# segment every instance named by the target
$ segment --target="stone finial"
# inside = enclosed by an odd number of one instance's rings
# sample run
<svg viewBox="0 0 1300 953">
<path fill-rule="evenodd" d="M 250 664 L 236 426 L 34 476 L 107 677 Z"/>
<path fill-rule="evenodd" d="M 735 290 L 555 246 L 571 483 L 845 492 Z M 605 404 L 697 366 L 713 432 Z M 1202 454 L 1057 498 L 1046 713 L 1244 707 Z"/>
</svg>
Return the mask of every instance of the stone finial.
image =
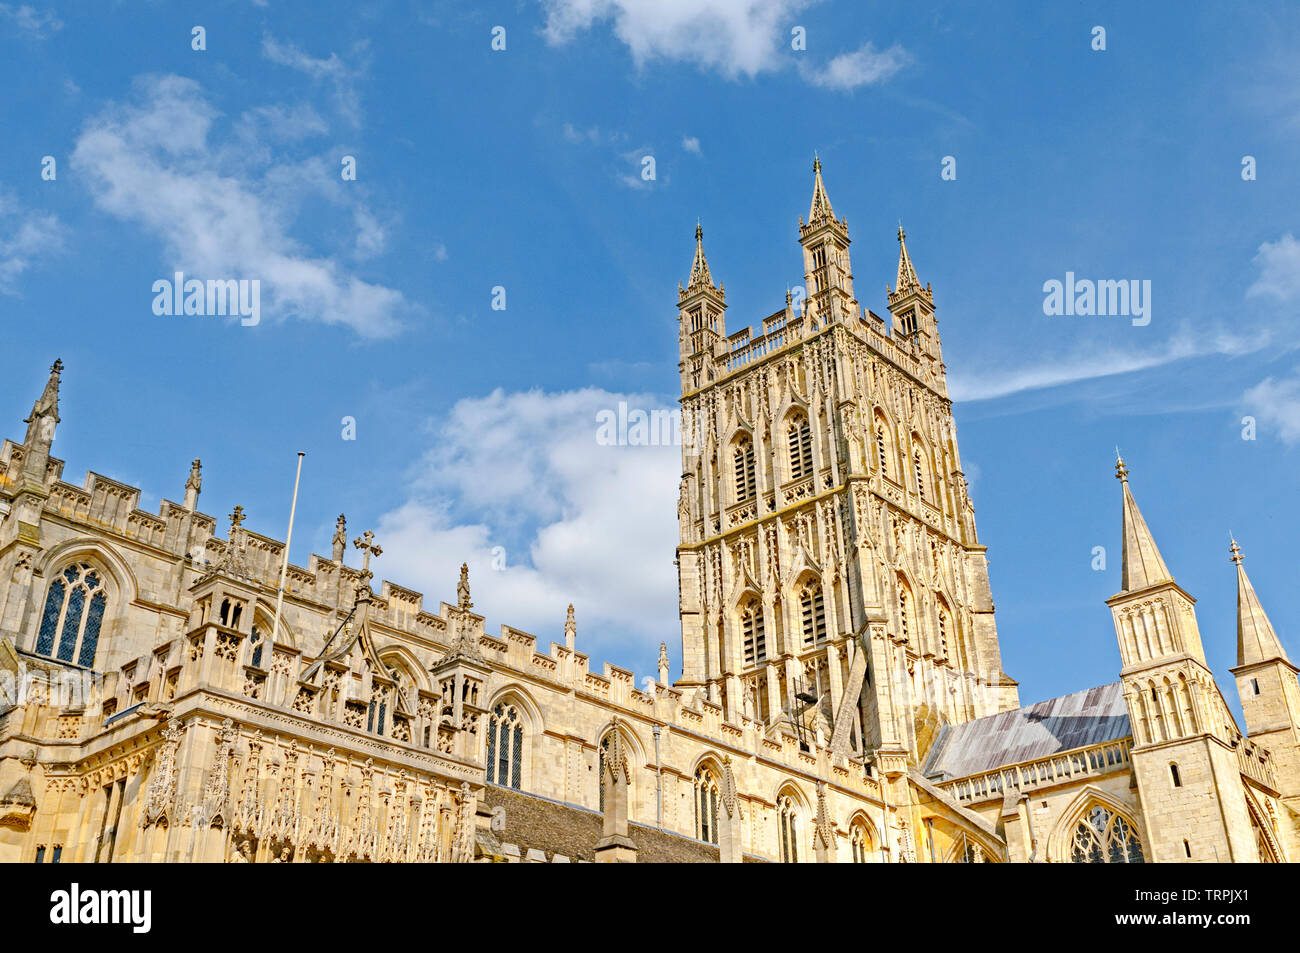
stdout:
<svg viewBox="0 0 1300 953">
<path fill-rule="evenodd" d="M 200 458 L 194 458 L 185 486 L 185 509 L 192 511 L 196 508 L 198 498 L 202 487 L 201 462 Z"/>
<path fill-rule="evenodd" d="M 458 604 L 458 608 L 462 610 L 468 610 L 472 608 L 473 604 L 470 600 L 470 587 L 468 577 L 468 564 L 463 562 L 460 571 L 460 576 L 457 588 Z"/>
<path fill-rule="evenodd" d="M 27 456 L 32 462 L 33 466 L 39 466 L 41 472 L 34 474 L 42 482 L 44 477 L 45 456 L 48 452 L 54 438 L 56 425 L 59 421 L 58 406 L 60 375 L 63 368 L 62 360 L 56 360 L 50 369 L 50 374 L 41 397 L 34 403 L 32 412 L 24 421 L 28 426 L 24 446 L 35 453 L 29 452 Z"/>
<path fill-rule="evenodd" d="M 341 565 L 346 549 L 346 519 L 344 514 L 340 513 L 336 522 L 336 529 L 332 539 L 332 559 L 336 565 Z"/>
<path fill-rule="evenodd" d="M 666 642 L 661 642 L 658 660 L 658 667 L 659 681 L 661 685 L 668 685 L 670 664 L 666 644 Z"/>
<path fill-rule="evenodd" d="M 568 607 L 566 620 L 564 628 L 565 636 L 565 646 L 570 650 L 574 650 L 576 642 L 576 637 L 577 627 L 575 617 L 574 605 L 571 602 Z"/>
<path fill-rule="evenodd" d="M 230 537 L 232 541 L 237 534 L 245 519 L 244 508 L 240 505 L 236 505 L 229 517 L 231 524 L 231 530 Z"/>
</svg>

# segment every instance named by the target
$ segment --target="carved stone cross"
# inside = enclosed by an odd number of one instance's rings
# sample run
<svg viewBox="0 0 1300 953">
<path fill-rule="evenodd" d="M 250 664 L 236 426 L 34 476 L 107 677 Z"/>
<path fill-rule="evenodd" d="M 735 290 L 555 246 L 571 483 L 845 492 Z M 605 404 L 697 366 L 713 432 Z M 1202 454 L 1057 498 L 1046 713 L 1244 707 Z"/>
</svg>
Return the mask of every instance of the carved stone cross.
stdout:
<svg viewBox="0 0 1300 953">
<path fill-rule="evenodd" d="M 372 555 L 376 557 L 382 555 L 382 548 L 374 542 L 374 532 L 367 530 L 361 536 L 354 540 L 353 546 L 363 552 L 362 574 L 369 574 L 369 563 Z"/>
</svg>

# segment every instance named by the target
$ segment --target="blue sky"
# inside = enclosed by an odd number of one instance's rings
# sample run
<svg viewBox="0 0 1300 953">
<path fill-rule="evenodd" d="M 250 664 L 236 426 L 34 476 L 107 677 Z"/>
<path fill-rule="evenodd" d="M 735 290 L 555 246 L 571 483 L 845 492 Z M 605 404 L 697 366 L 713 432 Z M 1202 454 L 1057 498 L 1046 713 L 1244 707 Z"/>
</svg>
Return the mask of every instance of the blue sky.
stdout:
<svg viewBox="0 0 1300 953">
<path fill-rule="evenodd" d="M 698 216 L 714 276 L 727 284 L 729 331 L 761 320 L 802 280 L 796 221 L 808 209 L 815 149 L 837 214 L 848 216 L 858 299 L 883 315 L 902 220 L 921 279 L 933 284 L 966 466 L 989 559 L 1005 662 L 1027 702 L 1115 679 L 1119 661 L 1105 599 L 1119 588 L 1120 493 L 1111 468 L 1116 444 L 1129 461 L 1133 490 L 1179 583 L 1196 597 L 1209 659 L 1234 702 L 1235 585 L 1226 536 L 1237 534 L 1258 593 L 1289 650 L 1300 653 L 1295 470 L 1300 458 L 1300 243 L 1295 239 L 1300 158 L 1300 65 L 1293 56 L 1300 14 L 1283 3 L 1234 8 L 1111 4 L 897 5 L 793 0 L 523 0 L 510 4 L 225 2 L 180 8 L 163 3 L 0 4 L 0 80 L 7 92 L 0 155 L 0 312 L 7 354 L 0 396 L 14 438 L 56 355 L 67 363 L 56 452 L 75 484 L 88 468 L 143 488 L 143 508 L 181 497 L 190 459 L 205 460 L 204 511 L 221 516 L 242 503 L 252 529 L 283 539 L 296 450 L 307 451 L 292 559 L 327 550 L 337 512 L 380 536 L 379 575 L 424 592 L 429 605 L 453 596 L 456 566 L 469 559 L 477 605 L 489 619 L 559 639 L 568 601 L 577 603 L 580 648 L 649 675 L 661 639 L 680 655 L 673 560 L 678 449 L 598 447 L 594 414 L 609 406 L 672 407 L 677 392 L 675 285 L 687 275 Z M 259 278 L 262 321 L 153 314 L 153 284 L 180 269 L 197 278 Z M 1151 319 L 1043 315 L 1043 282 L 1078 277 L 1151 281 Z M 1092 571 L 1093 546 L 1107 547 L 1108 569 Z M 356 181 L 340 178 L 342 156 L 356 157 Z M 956 158 L 956 180 L 941 179 L 943 156 Z M 1242 157 L 1254 156 L 1258 177 L 1243 181 Z M 191 49 L 193 26 L 204 26 L 206 50 Z M 57 178 L 42 179 L 42 157 L 55 157 Z M 342 440 L 344 416 L 356 419 L 356 440 Z M 1096 25 L 1106 28 L 1106 50 L 1091 49 Z M 491 49 L 495 26 L 505 27 L 506 50 Z M 804 28 L 807 49 L 791 49 L 793 28 Z M 1256 419 L 1255 440 L 1242 440 L 1244 416 Z"/>
</svg>

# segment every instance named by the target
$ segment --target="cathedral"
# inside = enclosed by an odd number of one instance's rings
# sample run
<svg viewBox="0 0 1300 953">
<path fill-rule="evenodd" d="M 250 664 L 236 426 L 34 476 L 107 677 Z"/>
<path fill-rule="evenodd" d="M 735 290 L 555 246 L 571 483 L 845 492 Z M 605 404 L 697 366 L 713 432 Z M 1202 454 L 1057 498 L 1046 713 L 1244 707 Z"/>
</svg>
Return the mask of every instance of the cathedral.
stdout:
<svg viewBox="0 0 1300 953">
<path fill-rule="evenodd" d="M 491 632 L 475 609 L 467 566 L 446 603 L 375 576 L 383 542 L 338 520 L 331 553 L 289 565 L 285 544 L 248 528 L 240 506 L 223 522 L 201 510 L 202 464 L 194 460 L 178 502 L 164 498 L 156 515 L 137 508 L 141 491 L 93 472 L 74 485 L 52 453 L 63 367 L 57 360 L 26 421 L 26 438 L 0 446 L 0 860 L 12 862 L 521 862 L 1026 863 L 1279 862 L 1300 857 L 1300 692 L 1292 665 L 1232 544 L 1238 599 L 1236 684 L 1246 725 L 1239 727 L 1206 661 L 1193 598 L 1177 584 L 1137 504 L 1124 461 L 1118 463 L 1123 588 L 1108 600 L 1121 662 L 1115 681 L 1025 706 L 1002 663 L 986 559 L 960 460 L 933 292 L 920 281 L 900 227 L 898 267 L 883 319 L 856 300 L 847 219 L 836 217 L 816 161 L 811 205 L 798 230 L 807 291 L 754 326 L 727 333 L 725 287 L 712 276 L 697 225 L 693 263 L 677 301 L 683 431 L 678 550 L 680 657 L 663 645 L 653 679 L 584 655 L 572 604 L 557 643 L 507 625 Z"/>
</svg>

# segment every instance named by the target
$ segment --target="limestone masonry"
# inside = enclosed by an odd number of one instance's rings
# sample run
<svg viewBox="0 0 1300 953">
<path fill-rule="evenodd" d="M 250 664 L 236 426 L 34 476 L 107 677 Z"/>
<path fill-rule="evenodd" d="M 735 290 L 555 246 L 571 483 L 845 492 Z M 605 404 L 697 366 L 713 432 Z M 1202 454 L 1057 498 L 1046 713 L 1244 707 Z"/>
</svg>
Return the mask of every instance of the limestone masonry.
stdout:
<svg viewBox="0 0 1300 953">
<path fill-rule="evenodd" d="M 1300 854 L 1300 698 L 1296 672 L 1251 585 L 1234 542 L 1239 614 L 1235 676 L 1247 726 L 1239 729 L 1207 665 L 1192 597 L 1176 584 L 1134 499 L 1124 461 L 1117 464 L 1123 517 L 1123 590 L 1108 600 L 1123 664 L 1115 682 L 1021 708 L 1017 683 L 1003 671 L 987 567 L 958 453 L 932 289 L 920 283 L 903 234 L 887 322 L 855 299 L 847 220 L 836 219 L 817 162 L 811 210 L 798 226 L 808 294 L 750 328 L 727 334 L 725 289 L 712 278 L 698 226 L 694 261 L 678 300 L 683 449 L 679 508 L 680 678 L 662 645 L 657 681 L 642 691 L 631 672 L 607 663 L 593 672 L 570 605 L 562 645 L 507 626 L 487 633 L 463 567 L 454 600 L 426 608 L 422 594 L 372 576 L 383 543 L 367 531 L 351 540 L 361 568 L 345 565 L 349 532 L 340 514 L 331 554 L 288 569 L 282 613 L 274 619 L 284 544 L 246 528 L 238 506 L 225 527 L 199 509 L 201 462 L 194 460 L 181 503 L 164 500 L 156 516 L 137 509 L 140 491 L 91 472 L 80 486 L 62 480 L 63 462 L 51 457 L 63 365 L 56 360 L 21 441 L 0 448 L 0 860 L 15 862 L 629 861 L 702 862 L 1281 862 Z"/>
</svg>

